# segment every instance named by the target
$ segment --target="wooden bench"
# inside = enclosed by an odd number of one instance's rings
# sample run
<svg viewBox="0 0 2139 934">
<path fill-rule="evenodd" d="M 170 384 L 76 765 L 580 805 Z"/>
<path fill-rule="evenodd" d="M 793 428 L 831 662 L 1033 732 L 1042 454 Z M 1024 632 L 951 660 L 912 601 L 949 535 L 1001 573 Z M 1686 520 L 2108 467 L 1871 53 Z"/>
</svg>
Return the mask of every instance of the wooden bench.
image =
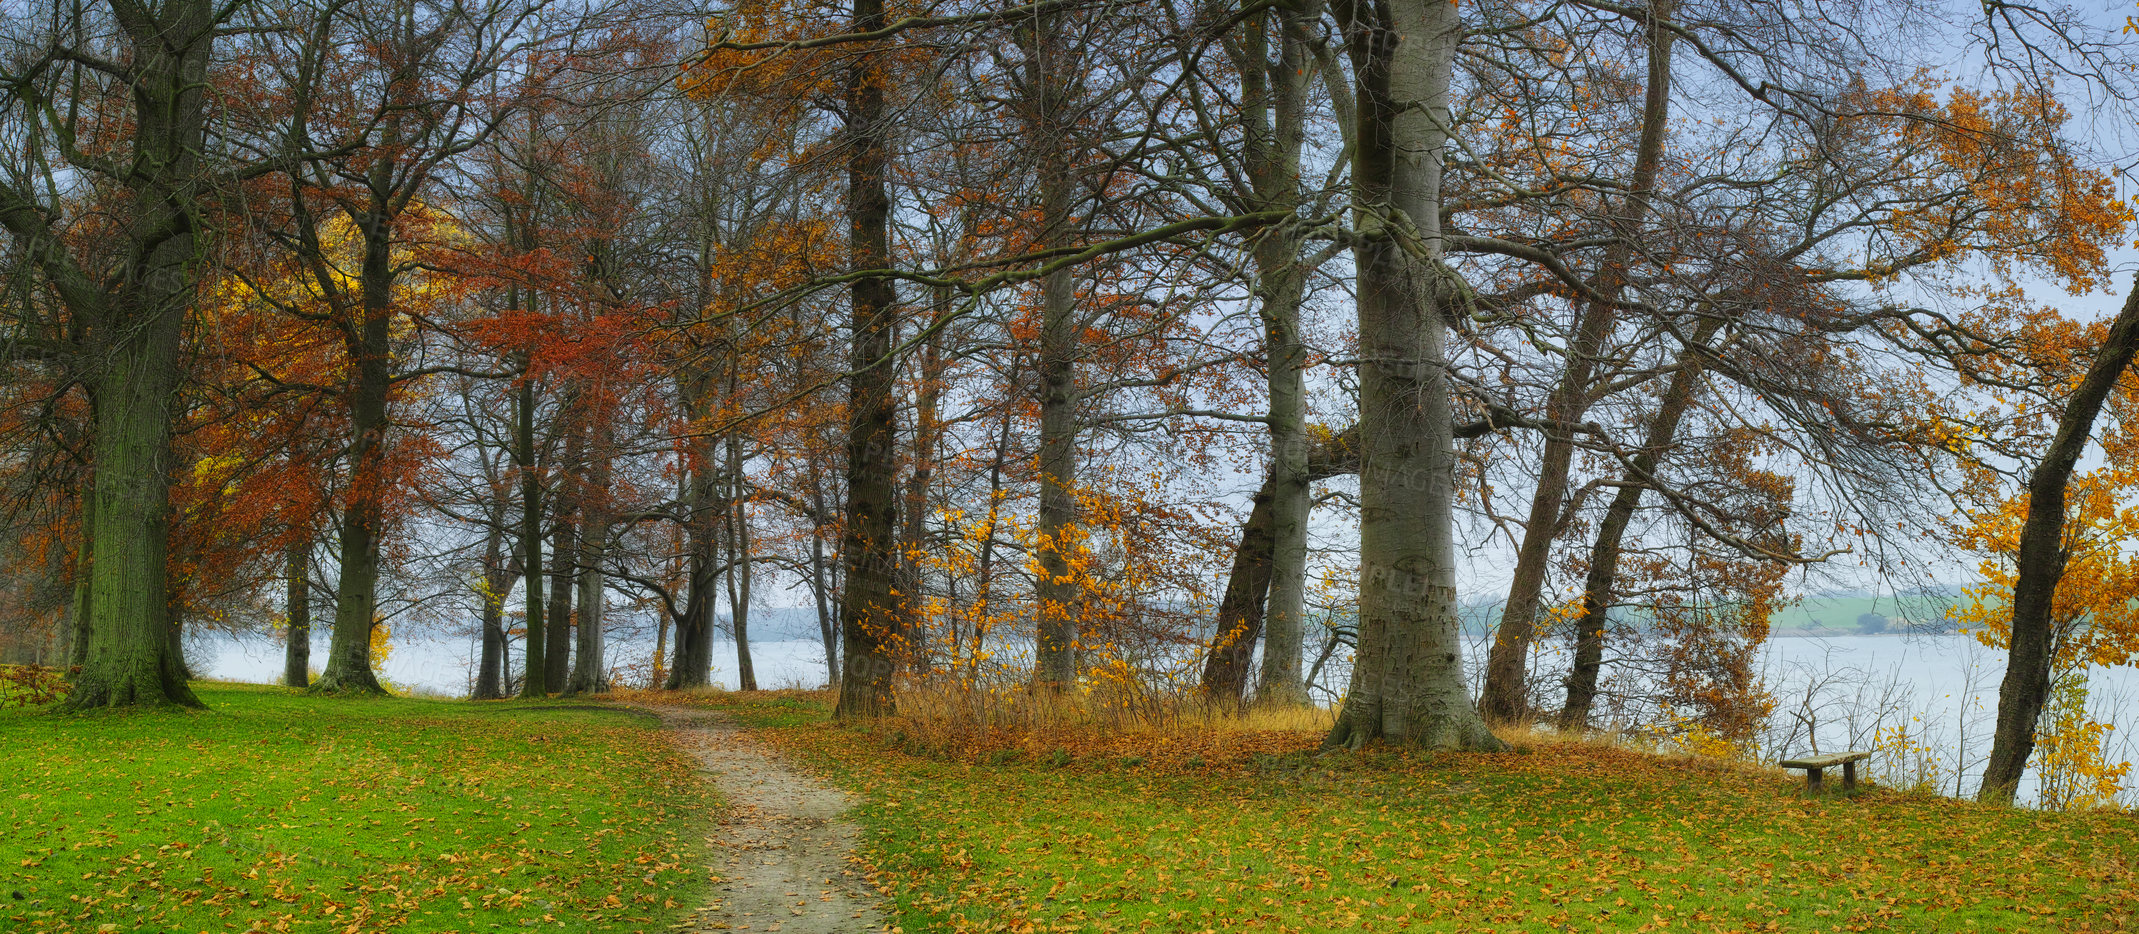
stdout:
<svg viewBox="0 0 2139 934">
<path fill-rule="evenodd" d="M 1843 769 L 1843 791 L 1855 790 L 1856 784 L 1856 762 L 1869 758 L 1872 753 L 1867 751 L 1852 751 L 1827 755 L 1784 760 L 1777 764 L 1784 769 L 1801 769 L 1807 771 L 1807 792 L 1817 793 L 1822 790 L 1824 770 L 1840 765 Z"/>
</svg>

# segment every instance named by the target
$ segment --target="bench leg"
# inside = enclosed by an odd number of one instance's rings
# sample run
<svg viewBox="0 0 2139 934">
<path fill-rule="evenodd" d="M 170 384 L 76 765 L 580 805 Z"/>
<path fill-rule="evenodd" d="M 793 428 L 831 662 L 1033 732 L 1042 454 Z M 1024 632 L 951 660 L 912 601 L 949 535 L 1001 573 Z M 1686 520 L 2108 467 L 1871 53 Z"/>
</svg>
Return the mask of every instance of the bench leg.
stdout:
<svg viewBox="0 0 2139 934">
<path fill-rule="evenodd" d="M 1856 761 L 1844 762 L 1843 788 L 1845 792 L 1856 790 Z"/>
<path fill-rule="evenodd" d="M 1816 794 L 1822 791 L 1823 783 L 1823 768 L 1807 768 L 1808 792 Z"/>
</svg>

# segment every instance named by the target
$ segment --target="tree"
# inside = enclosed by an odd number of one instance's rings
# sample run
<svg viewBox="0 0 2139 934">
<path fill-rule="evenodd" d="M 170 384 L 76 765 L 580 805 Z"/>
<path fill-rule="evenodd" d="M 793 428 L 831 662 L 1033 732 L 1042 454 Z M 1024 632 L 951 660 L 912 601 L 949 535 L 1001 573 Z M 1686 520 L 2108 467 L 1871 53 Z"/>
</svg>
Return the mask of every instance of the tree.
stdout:
<svg viewBox="0 0 2139 934">
<path fill-rule="evenodd" d="M 1462 29 L 1456 5 L 1429 0 L 1370 0 L 1337 6 L 1357 86 L 1353 207 L 1357 220 L 1360 453 L 1360 625 L 1351 686 L 1325 746 L 1357 746 L 1375 738 L 1432 748 L 1501 750 L 1470 702 L 1461 667 L 1453 534 L 1456 469 L 1452 388 L 1447 373 L 1447 316 L 1459 290 L 1457 275 L 1441 261 L 1442 149 L 1447 140 L 1449 83 Z"/>
<path fill-rule="evenodd" d="M 1672 4 L 1667 0 L 1650 4 L 1643 15 L 1647 54 L 1639 137 L 1624 193 L 1610 221 L 1613 238 L 1590 281 L 1561 374 L 1545 404 L 1546 425 L 1535 485 L 1499 627 L 1489 653 L 1480 705 L 1488 720 L 1518 722 L 1529 714 L 1528 662 L 1553 542 L 1562 527 L 1576 442 L 1572 427 L 1582 421 L 1597 389 L 1593 386 L 1606 339 L 1620 310 L 1617 304 L 1629 285 L 1638 237 L 1654 198 L 1671 116 L 1672 48 L 1677 35 L 1670 21 Z"/>
<path fill-rule="evenodd" d="M 2097 345 L 2084 375 L 2067 396 L 2057 418 L 2055 435 L 2027 479 L 2026 517 L 2015 546 L 2007 670 L 2001 684 L 1993 744 L 1978 793 L 1979 800 L 2010 803 L 2035 744 L 2037 725 L 2048 698 L 2056 644 L 2057 597 L 2072 554 L 2066 538 L 2067 492 L 2075 468 L 2092 435 L 2093 423 L 2139 353 L 2139 279 L 2135 279 L 2132 293 Z"/>
<path fill-rule="evenodd" d="M 893 341 L 899 310 L 892 280 L 883 273 L 893 265 L 889 234 L 891 204 L 887 188 L 891 129 L 886 104 L 886 74 L 877 49 L 865 48 L 855 55 L 846 75 L 844 108 L 850 269 L 856 276 L 850 288 L 851 302 L 844 525 L 841 549 L 842 568 L 841 631 L 846 653 L 836 714 L 840 718 L 878 717 L 893 712 L 892 682 L 898 667 L 896 640 L 905 625 L 896 589 L 896 410 Z M 865 34 L 886 26 L 883 0 L 853 0 L 850 30 Z"/>
<path fill-rule="evenodd" d="M 375 6 L 331 3 L 301 10 L 310 20 L 300 34 L 268 29 L 267 61 L 281 63 L 282 94 L 268 96 L 252 127 L 264 147 L 279 152 L 288 190 L 283 210 L 265 228 L 309 280 L 307 301 L 288 310 L 337 334 L 345 363 L 335 395 L 346 409 L 346 481 L 337 519 L 339 573 L 333 637 L 316 693 L 375 694 L 382 690 L 370 668 L 368 648 L 377 619 L 381 559 L 412 450 L 395 431 L 397 396 L 424 371 L 408 369 L 406 326 L 430 320 L 415 305 L 447 301 L 457 280 L 427 274 L 424 252 L 453 236 L 452 220 L 424 202 L 439 189 L 439 177 L 457 158 L 483 144 L 520 103 L 510 96 L 490 94 L 493 77 L 543 39 L 526 33 L 538 14 L 533 6 L 506 0 L 466 8 L 433 5 L 423 0 L 386 0 Z M 323 93 L 332 81 L 351 93 Z"/>
<path fill-rule="evenodd" d="M 2 97 L 11 118 L 43 127 L 38 137 L 56 143 L 59 164 L 97 180 L 106 209 L 116 211 L 112 249 L 88 251 L 61 222 L 77 213 L 67 205 L 41 202 L 35 190 L 0 181 L 0 223 L 17 238 L 24 256 L 82 325 L 78 346 L 95 412 L 95 492 L 87 532 L 90 548 L 88 613 L 75 621 L 85 660 L 66 703 L 73 709 L 177 704 L 199 706 L 170 647 L 167 582 L 172 440 L 185 325 L 210 241 L 200 224 L 209 187 L 215 180 L 209 145 L 214 52 L 229 8 L 203 0 L 174 0 L 154 6 L 115 0 L 104 8 L 76 7 L 55 25 L 47 52 L 7 73 Z M 123 143 L 105 152 L 76 148 L 105 137 L 81 123 L 104 111 L 52 104 L 71 88 L 125 102 Z"/>
</svg>

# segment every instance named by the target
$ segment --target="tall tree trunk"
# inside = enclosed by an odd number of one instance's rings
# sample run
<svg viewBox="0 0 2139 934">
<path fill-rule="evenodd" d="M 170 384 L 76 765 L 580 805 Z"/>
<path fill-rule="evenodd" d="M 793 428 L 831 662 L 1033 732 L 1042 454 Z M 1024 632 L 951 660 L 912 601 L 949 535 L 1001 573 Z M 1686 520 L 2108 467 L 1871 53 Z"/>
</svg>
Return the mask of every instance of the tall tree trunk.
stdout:
<svg viewBox="0 0 2139 934">
<path fill-rule="evenodd" d="M 896 437 L 896 368 L 891 356 L 898 315 L 895 290 L 889 278 L 871 276 L 858 279 L 851 286 L 850 396 L 847 415 L 845 520 L 841 553 L 843 585 L 840 610 L 845 656 L 836 717 L 857 718 L 887 715 L 894 711 L 893 680 L 898 666 L 893 642 L 904 628 L 897 596 Z M 880 62 L 881 49 L 866 48 L 857 53 L 846 77 L 845 104 L 848 166 L 849 268 L 855 272 L 889 268 L 892 262 L 889 234 L 891 208 L 887 175 L 889 154 L 885 91 L 888 74 Z M 884 0 L 854 0 L 851 29 L 858 33 L 885 27 Z"/>
<path fill-rule="evenodd" d="M 1684 413 L 1691 404 L 1703 370 L 1702 351 L 1720 326 L 1720 319 L 1708 318 L 1697 328 L 1691 346 L 1682 350 L 1640 451 L 1636 453 L 1617 493 L 1600 523 L 1591 549 L 1583 596 L 1583 613 L 1576 623 L 1576 647 L 1565 704 L 1559 714 L 1557 727 L 1568 731 L 1588 728 L 1597 691 L 1616 586 L 1616 573 L 1624 538 L 1646 489 L 1673 443 Z"/>
<path fill-rule="evenodd" d="M 928 577 L 924 557 L 928 552 L 927 522 L 930 488 L 942 432 L 939 415 L 945 365 L 945 324 L 953 308 L 949 290 L 937 289 L 926 339 L 922 342 L 920 363 L 915 376 L 915 421 L 912 439 L 912 468 L 906 483 L 901 541 L 902 579 L 901 589 L 910 626 L 905 638 L 907 657 L 916 674 L 926 677 L 932 669 L 929 603 L 924 591 Z"/>
<path fill-rule="evenodd" d="M 730 556 L 727 586 L 732 628 L 738 657 L 738 685 L 741 690 L 758 691 L 749 643 L 748 629 L 752 567 L 750 531 L 748 521 L 740 437 L 732 433 L 726 440 L 726 460 L 727 494 L 724 499 Z"/>
<path fill-rule="evenodd" d="M 992 622 L 995 604 L 996 542 L 1004 496 L 1004 469 L 1009 453 L 1014 413 L 1005 410 L 991 461 L 989 475 L 987 520 L 982 536 L 981 551 L 977 564 L 977 580 L 972 641 L 965 651 L 971 662 L 970 675 L 978 679 L 981 661 Z"/>
<path fill-rule="evenodd" d="M 811 466 L 812 526 L 811 535 L 810 579 L 828 675 L 828 686 L 838 689 L 840 667 L 838 661 L 839 621 L 830 604 L 832 590 L 822 528 L 818 518 L 827 514 L 827 506 L 814 459 Z"/>
<path fill-rule="evenodd" d="M 726 517 L 718 486 L 718 455 L 710 438 L 693 438 L 694 449 L 687 479 L 689 518 L 686 529 L 690 589 L 683 614 L 677 618 L 672 664 L 665 687 L 671 690 L 701 689 L 710 683 L 711 656 L 718 602 L 719 534 Z"/>
<path fill-rule="evenodd" d="M 384 532 L 390 394 L 392 387 L 391 336 L 394 268 L 392 262 L 393 218 L 381 203 L 357 219 L 364 239 L 360 270 L 360 320 L 345 326 L 344 338 L 351 376 L 341 395 L 350 415 L 349 477 L 347 502 L 340 515 L 340 574 L 336 592 L 336 615 L 325 668 L 312 690 L 317 693 L 352 694 L 384 694 L 371 666 L 371 634 L 378 619 L 377 592 Z"/>
<path fill-rule="evenodd" d="M 1360 629 L 1351 687 L 1325 745 L 1355 747 L 1375 738 L 1433 748 L 1502 749 L 1473 707 L 1463 680 L 1453 541 L 1455 463 L 1452 388 L 1447 373 L 1445 292 L 1440 222 L 1442 162 L 1451 72 L 1462 30 L 1457 6 L 1440 0 L 1387 0 L 1345 4 L 1343 22 L 1359 89 L 1354 185 L 1360 231 L 1357 292 L 1360 420 Z"/>
<path fill-rule="evenodd" d="M 1075 682 L 1083 603 L 1082 587 L 1071 567 L 1079 539 L 1077 520 L 1076 332 L 1073 276 L 1066 270 L 1048 276 L 1042 287 L 1043 318 L 1040 349 L 1041 419 L 1039 440 L 1038 579 L 1035 585 L 1038 619 L 1034 686 L 1061 691 Z"/>
<path fill-rule="evenodd" d="M 1077 370 L 1080 347 L 1075 273 L 1066 267 L 1048 274 L 1041 282 L 1041 322 L 1037 352 L 1039 426 L 1037 544 L 1039 577 L 1035 585 L 1037 624 L 1033 685 L 1044 690 L 1062 690 L 1076 682 L 1084 588 L 1072 568 L 1081 537 L 1078 525 Z M 1036 242 L 1047 247 L 1073 243 L 1074 169 L 1070 156 L 1071 134 L 1067 99 L 1071 69 L 1061 10 L 1036 13 L 1023 76 L 1028 144 L 1038 150 L 1041 230 Z"/>
<path fill-rule="evenodd" d="M 604 425 L 595 426 L 589 467 L 579 497 L 582 525 L 579 536 L 576 636 L 576 651 L 565 693 L 572 694 L 606 693 L 611 689 L 605 657 L 606 648 L 603 628 L 605 609 L 605 589 L 602 571 L 612 527 L 610 497 L 612 470 L 610 438 Z"/>
<path fill-rule="evenodd" d="M 2001 684 L 1993 744 L 1977 797 L 1979 801 L 2011 803 L 2035 744 L 2035 731 L 2049 693 L 2054 652 L 2052 618 L 2054 597 L 2069 557 L 2064 538 L 2067 487 L 2072 473 L 2089 442 L 2098 413 L 2139 350 L 2139 277 L 2135 277 L 2132 291 L 2085 375 L 2061 412 L 2052 443 L 2030 475 L 2028 508 L 2018 548 L 2014 589 L 2008 667 Z"/>
<path fill-rule="evenodd" d="M 1670 115 L 1671 47 L 1676 33 L 1669 27 L 1670 1 L 1660 0 L 1649 5 L 1647 81 L 1642 129 L 1626 199 L 1614 222 L 1616 239 L 1590 283 L 1598 297 L 1584 305 L 1560 380 L 1546 403 L 1548 423 L 1537 479 L 1500 626 L 1488 656 L 1486 681 L 1479 700 L 1482 712 L 1492 722 L 1515 722 L 1529 717 L 1528 662 L 1552 546 L 1560 530 L 1574 451 L 1573 435 L 1568 427 L 1580 421 L 1589 404 L 1597 358 L 1616 318 L 1616 301 L 1627 286 L 1627 267 L 1652 201 Z"/>
<path fill-rule="evenodd" d="M 1308 531 L 1311 507 L 1305 375 L 1306 346 L 1301 333 L 1300 310 L 1307 274 L 1299 259 L 1301 241 L 1295 225 L 1281 224 L 1264 232 L 1255 244 L 1256 294 L 1265 335 L 1271 464 L 1268 480 L 1270 557 L 1267 568 L 1267 609 L 1258 608 L 1266 631 L 1257 699 L 1268 704 L 1291 705 L 1306 703 L 1303 662 Z M 1245 140 L 1244 159 L 1257 210 L 1296 210 L 1301 202 L 1300 177 L 1310 53 L 1301 14 L 1289 6 L 1260 14 L 1245 30 L 1242 69 L 1244 120 L 1252 129 Z M 1277 61 L 1269 61 L 1269 33 L 1274 23 L 1279 37 Z"/>
<path fill-rule="evenodd" d="M 67 301 L 90 323 L 96 427 L 89 636 L 84 661 L 65 703 L 69 709 L 168 705 L 199 706 L 168 646 L 167 589 L 172 431 L 186 313 L 193 299 L 201 256 L 194 204 L 202 170 L 216 5 L 206 0 L 170 0 L 154 7 L 115 3 L 114 12 L 129 51 L 133 168 L 122 180 L 129 193 L 118 282 L 100 292 L 64 256 L 65 250 L 36 208 L 18 204 L 11 191 L 0 191 L 0 222 L 28 240 L 28 256 L 49 266 L 65 266 Z"/>
<path fill-rule="evenodd" d="M 565 690 L 571 669 L 570 656 L 575 622 L 572 618 L 574 585 L 578 576 L 573 557 L 579 548 L 575 525 L 568 516 L 560 514 L 553 532 L 554 539 L 551 554 L 550 593 L 546 602 L 545 683 L 561 692 Z M 560 502 L 557 511 L 561 513 L 572 506 Z"/>
<path fill-rule="evenodd" d="M 311 541 L 308 537 L 286 549 L 286 593 L 285 597 L 287 629 L 283 685 L 303 689 L 309 687 L 309 677 L 311 633 L 309 571 L 311 560 Z"/>
<path fill-rule="evenodd" d="M 574 588 L 579 576 L 576 559 L 579 550 L 577 517 L 580 510 L 579 479 L 584 469 L 586 430 L 577 412 L 582 400 L 578 387 L 568 382 L 561 395 L 556 426 L 564 435 L 564 457 L 555 475 L 557 489 L 551 497 L 551 513 L 555 516 L 545 645 L 546 685 L 565 693 L 571 670 L 574 620 Z"/>
<path fill-rule="evenodd" d="M 535 422 L 535 375 L 529 366 L 522 375 L 517 398 L 515 453 L 521 488 L 521 556 L 526 605 L 524 648 L 524 671 L 519 697 L 540 699 L 548 696 L 547 675 L 542 522 L 544 512 L 542 479 L 536 453 Z"/>
</svg>

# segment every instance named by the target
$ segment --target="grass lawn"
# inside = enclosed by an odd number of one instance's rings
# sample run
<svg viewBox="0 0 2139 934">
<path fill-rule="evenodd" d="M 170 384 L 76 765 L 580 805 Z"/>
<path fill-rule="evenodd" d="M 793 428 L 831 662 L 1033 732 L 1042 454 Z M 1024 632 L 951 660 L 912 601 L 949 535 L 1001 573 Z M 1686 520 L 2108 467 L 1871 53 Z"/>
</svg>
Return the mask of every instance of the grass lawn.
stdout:
<svg viewBox="0 0 2139 934">
<path fill-rule="evenodd" d="M 656 722 L 627 712 L 540 704 L 315 699 L 279 688 L 195 683 L 208 711 L 60 715 L 29 709 L 0 710 L 0 932 L 412 932 L 523 929 L 612 932 L 665 930 L 705 898 L 708 877 L 698 848 L 714 806 L 688 762 L 662 740 Z"/>
<path fill-rule="evenodd" d="M 763 725 L 786 752 L 866 795 L 867 856 L 893 891 L 907 931 L 2139 931 L 2139 818 L 2129 814 L 2049 814 L 1877 790 L 1849 799 L 1805 800 L 1799 778 L 1773 772 L 1582 745 L 1533 745 L 1526 754 L 1433 756 L 1353 755 L 1124 756 L 1120 746 L 1043 755 L 922 758 L 893 749 L 897 726 L 879 725 L 868 734 L 824 725 L 823 706 L 791 698 L 728 697 L 740 717 Z"/>
</svg>

